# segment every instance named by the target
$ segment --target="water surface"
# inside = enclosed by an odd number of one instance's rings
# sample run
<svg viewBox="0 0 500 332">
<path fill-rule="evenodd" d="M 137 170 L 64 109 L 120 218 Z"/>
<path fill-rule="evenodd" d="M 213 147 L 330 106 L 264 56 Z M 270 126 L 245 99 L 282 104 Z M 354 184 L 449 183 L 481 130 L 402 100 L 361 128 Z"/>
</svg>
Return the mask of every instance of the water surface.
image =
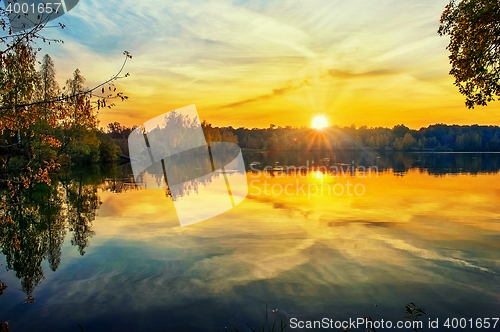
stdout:
<svg viewBox="0 0 500 332">
<path fill-rule="evenodd" d="M 262 169 L 266 166 L 309 166 L 307 173 L 248 172 L 249 194 L 241 204 L 222 215 L 185 227 L 180 227 L 172 200 L 164 190 L 145 190 L 134 187 L 128 168 L 115 169 L 109 174 L 94 168 L 84 172 L 76 170 L 56 179 L 50 188 L 18 192 L 24 197 L 21 209 L 11 209 L 17 228 L 3 228 L 0 278 L 8 287 L 0 297 L 0 321 L 8 321 L 12 331 L 81 331 L 79 324 L 87 331 L 221 331 L 225 328 L 255 326 L 264 324 L 266 302 L 268 306 L 268 320 L 281 319 L 288 324 L 290 318 L 312 320 L 327 317 L 340 320 L 368 316 L 378 320 L 404 320 L 404 305 L 410 301 L 427 310 L 423 319 L 498 317 L 500 301 L 500 173 L 500 156 L 496 154 L 428 154 L 318 153 L 307 155 L 289 153 L 245 155 L 246 168 Z M 348 182 L 365 190 L 363 194 L 297 192 L 295 187 L 315 185 L 346 186 Z M 335 176 L 321 171 L 335 165 L 347 170 Z M 359 176 L 359 165 L 379 170 L 369 176 Z M 29 294 L 36 300 L 30 304 L 24 303 Z M 289 195 L 278 190 L 289 184 Z M 13 234 L 20 238 L 12 242 Z"/>
</svg>

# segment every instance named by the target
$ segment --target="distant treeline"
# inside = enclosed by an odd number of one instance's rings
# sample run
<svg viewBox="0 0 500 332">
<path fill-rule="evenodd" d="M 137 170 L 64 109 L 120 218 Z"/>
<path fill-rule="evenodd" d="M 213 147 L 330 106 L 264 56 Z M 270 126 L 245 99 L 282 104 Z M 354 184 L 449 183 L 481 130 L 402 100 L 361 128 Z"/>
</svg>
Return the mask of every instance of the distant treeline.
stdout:
<svg viewBox="0 0 500 332">
<path fill-rule="evenodd" d="M 111 154 L 118 156 L 122 155 L 129 156 L 128 137 L 130 134 L 137 126 L 127 127 L 117 122 L 109 123 L 106 128 L 101 128 L 99 131 L 102 144 L 103 142 L 107 146 L 106 151 L 112 151 Z M 218 142 L 222 141 L 227 142 L 238 143 L 237 137 L 228 129 L 214 127 L 209 123 L 204 120 L 201 124 L 207 142 Z M 113 145 L 113 147 L 109 149 L 109 145 Z"/>
<path fill-rule="evenodd" d="M 235 129 L 231 127 L 219 128 L 220 130 L 232 133 L 237 137 L 239 146 L 245 149 L 259 149 L 271 151 L 290 150 L 306 151 L 311 150 L 326 150 L 330 149 L 353 150 L 367 149 L 380 150 L 456 151 L 500 151 L 500 126 L 485 126 L 473 125 L 467 126 L 436 124 L 415 131 L 403 125 L 398 125 L 392 128 L 370 128 L 363 126 L 358 128 L 353 125 L 349 127 L 342 127 L 334 126 L 320 131 L 308 128 L 277 127 L 273 125 L 265 129 L 255 129 L 239 128 Z"/>
<path fill-rule="evenodd" d="M 437 124 L 417 130 L 411 129 L 403 125 L 398 125 L 391 128 L 370 128 L 363 126 L 358 128 L 354 126 L 346 127 L 334 126 L 320 131 L 308 128 L 278 127 L 272 125 L 266 129 L 252 128 L 214 127 L 205 121 L 201 124 L 208 142 L 223 141 L 237 143 L 242 149 L 251 149 L 273 151 L 354 150 L 370 149 L 375 150 L 424 151 L 492 152 L 500 152 L 500 126 L 491 126 L 469 125 L 468 126 Z M 128 136 L 134 127 L 125 127 L 116 122 L 108 124 L 107 128 L 101 130 L 119 149 L 119 154 L 128 155 Z"/>
</svg>

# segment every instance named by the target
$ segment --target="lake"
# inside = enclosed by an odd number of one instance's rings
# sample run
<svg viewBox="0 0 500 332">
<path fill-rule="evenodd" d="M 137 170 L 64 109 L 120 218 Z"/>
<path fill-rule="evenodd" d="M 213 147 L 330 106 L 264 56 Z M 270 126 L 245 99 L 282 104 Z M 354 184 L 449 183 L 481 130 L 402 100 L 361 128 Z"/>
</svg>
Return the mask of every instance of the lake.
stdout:
<svg viewBox="0 0 500 332">
<path fill-rule="evenodd" d="M 373 320 L 405 321 L 405 304 L 412 302 L 427 313 L 421 318 L 427 331 L 428 319 L 439 320 L 439 330 L 450 330 L 443 325 L 447 318 L 491 318 L 500 316 L 500 155 L 464 153 L 379 153 L 369 152 L 244 154 L 249 186 L 247 198 L 233 209 L 210 219 L 180 228 L 172 198 L 163 190 L 145 190 L 134 186 L 130 165 L 102 170 L 97 167 L 61 172 L 47 188 L 20 191 L 10 212 L 18 226 L 3 227 L 0 280 L 8 286 L 0 297 L 0 321 L 8 321 L 12 331 L 226 331 L 235 327 L 250 331 L 247 324 L 256 329 L 275 320 L 288 324 L 284 331 L 303 330 L 290 328 L 291 321 L 312 321 L 326 318 L 342 321 L 370 316 Z M 285 171 L 287 166 L 304 167 L 304 171 Z"/>
</svg>

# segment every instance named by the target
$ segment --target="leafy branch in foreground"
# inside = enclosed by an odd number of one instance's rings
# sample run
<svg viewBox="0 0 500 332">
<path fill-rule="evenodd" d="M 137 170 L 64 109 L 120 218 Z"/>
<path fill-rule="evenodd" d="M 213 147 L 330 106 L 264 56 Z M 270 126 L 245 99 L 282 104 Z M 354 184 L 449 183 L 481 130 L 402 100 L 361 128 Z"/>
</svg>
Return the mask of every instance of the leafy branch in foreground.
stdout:
<svg viewBox="0 0 500 332">
<path fill-rule="evenodd" d="M 46 99 L 8 105 L 4 105 L 0 106 L 0 110 L 15 109 L 32 106 L 65 102 L 69 100 L 83 96 L 89 98 L 96 97 L 99 99 L 94 102 L 97 106 L 97 108 L 106 107 L 110 108 L 116 105 L 107 105 L 106 100 L 117 98 L 119 98 L 123 101 L 129 98 L 121 92 L 116 92 L 116 89 L 113 84 L 116 80 L 130 76 L 128 72 L 124 76 L 120 76 L 126 64 L 128 59 L 132 59 L 132 55 L 128 51 L 124 51 L 125 58 L 120 70 L 109 79 L 89 89 L 85 89 L 81 91 L 76 90 L 68 91 L 55 98 L 47 100 Z M 108 90 L 113 93 L 105 94 L 106 90 L 103 86 L 105 86 L 108 85 Z M 102 86 L 101 94 L 94 92 Z M 2 92 L 6 92 L 4 89 Z"/>
<path fill-rule="evenodd" d="M 449 35 L 450 41 L 447 48 L 450 52 L 449 58 L 452 66 L 450 73 L 455 79 L 455 84 L 466 98 L 465 104 L 469 108 L 476 106 L 486 106 L 488 102 L 494 101 L 496 96 L 500 96 L 500 2 L 496 0 L 451 0 L 442 14 L 438 34 L 442 36 Z"/>
<path fill-rule="evenodd" d="M 97 114 L 101 108 L 116 106 L 109 100 L 116 99 L 129 99 L 123 92 L 116 92 L 115 82 L 129 74 L 122 75 L 127 61 L 133 57 L 128 51 L 122 52 L 125 58 L 118 72 L 102 82 L 90 88 L 84 87 L 85 79 L 77 68 L 61 90 L 55 78 L 55 66 L 50 56 L 46 55 L 41 62 L 37 60 L 37 54 L 41 49 L 38 43 L 62 42 L 62 40 L 48 38 L 42 33 L 48 28 L 54 27 L 65 28 L 61 23 L 57 26 L 47 26 L 50 17 L 38 17 L 38 21 L 32 22 L 32 18 L 20 16 L 11 18 L 4 9 L 0 8 L 0 40 L 0 45 L 4 44 L 5 48 L 0 51 L 0 189 L 7 188 L 14 192 L 18 186 L 28 187 L 33 183 L 41 182 L 50 183 L 50 173 L 57 169 L 61 163 L 98 161 L 101 153 L 97 127 L 98 123 Z M 17 27 L 16 22 L 26 22 L 26 18 L 31 22 L 26 26 Z M 37 72 L 37 63 L 41 65 Z"/>
<path fill-rule="evenodd" d="M 51 38 L 44 35 L 43 31 L 48 28 L 59 28 L 64 29 L 66 25 L 59 23 L 53 26 L 49 26 L 48 23 L 50 20 L 50 15 L 42 15 L 37 17 L 37 21 L 33 21 L 25 14 L 20 15 L 9 18 L 9 14 L 6 9 L 0 7 L 0 29 L 3 31 L 4 35 L 0 36 L 0 44 L 6 45 L 4 49 L 0 51 L 0 56 L 2 56 L 10 51 L 14 50 L 21 43 L 33 45 L 33 47 L 36 51 L 40 51 L 41 49 L 37 42 L 41 41 L 50 45 L 52 43 L 63 43 L 62 39 Z M 16 4 L 17 0 L 8 1 Z M 26 20 L 28 20 L 29 25 L 26 24 Z"/>
</svg>

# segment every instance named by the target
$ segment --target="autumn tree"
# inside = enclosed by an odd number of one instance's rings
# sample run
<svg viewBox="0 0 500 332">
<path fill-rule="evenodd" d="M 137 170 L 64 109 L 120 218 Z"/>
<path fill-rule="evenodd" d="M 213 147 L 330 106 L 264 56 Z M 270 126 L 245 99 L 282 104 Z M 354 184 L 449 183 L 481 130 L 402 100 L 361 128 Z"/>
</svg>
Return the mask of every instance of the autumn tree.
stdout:
<svg viewBox="0 0 500 332">
<path fill-rule="evenodd" d="M 442 36 L 447 35 L 451 37 L 447 48 L 450 52 L 449 58 L 452 67 L 450 73 L 455 79 L 455 84 L 466 98 L 465 104 L 469 109 L 477 105 L 486 106 L 488 102 L 494 101 L 496 97 L 500 96 L 500 2 L 496 0 L 451 0 L 442 14 L 438 33 Z"/>
<path fill-rule="evenodd" d="M 51 57 L 47 53 L 43 58 L 39 72 L 41 100 L 47 102 L 41 105 L 40 120 L 44 120 L 49 125 L 56 126 L 58 121 L 64 116 L 61 106 L 50 101 L 56 100 L 60 93 L 59 85 L 56 79 L 56 72 L 55 65 Z"/>
<path fill-rule="evenodd" d="M 86 154 L 99 155 L 95 147 L 99 145 L 98 139 L 95 133 L 97 125 L 96 115 L 101 108 L 114 106 L 113 100 L 124 100 L 128 98 L 113 85 L 119 79 L 129 75 L 122 75 L 127 60 L 133 58 L 128 51 L 123 52 L 125 59 L 119 71 L 109 79 L 89 88 L 84 88 L 84 79 L 78 69 L 67 83 L 65 91 L 59 90 L 55 78 L 55 65 L 48 55 L 43 58 L 40 70 L 36 72 L 37 54 L 41 49 L 41 44 L 62 43 L 62 40 L 49 38 L 44 35 L 45 29 L 51 27 L 66 28 L 63 24 L 48 25 L 50 17 L 40 17 L 26 25 L 26 17 L 10 17 L 4 8 L 0 8 L 0 186 L 16 183 L 23 183 L 27 185 L 32 181 L 49 181 L 48 171 L 58 167 L 60 159 L 74 146 L 75 155 Z"/>
<path fill-rule="evenodd" d="M 90 102 L 90 96 L 84 93 L 86 89 L 84 85 L 86 80 L 78 68 L 74 72 L 72 78 L 66 81 L 66 90 L 68 94 L 68 98 L 66 101 L 66 106 L 68 110 L 68 115 L 67 119 L 70 126 L 79 126 L 87 128 L 95 128 L 97 124 L 97 116 L 94 114 L 92 106 Z"/>
<path fill-rule="evenodd" d="M 201 124 L 207 143 L 210 144 L 210 142 L 219 142 L 223 139 L 222 138 L 220 131 L 218 128 L 212 127 L 212 124 L 207 122 L 205 119 Z"/>
<path fill-rule="evenodd" d="M 17 107 L 17 105 L 30 103 L 36 99 L 36 95 L 39 85 L 39 77 L 35 68 L 36 58 L 31 47 L 24 43 L 19 43 L 7 54 L 3 55 L 0 64 L 0 85 L 1 89 L 0 98 L 0 105 L 2 106 L 0 112 L 0 131 L 4 132 L 7 131 L 13 134 L 18 134 L 23 129 L 27 128 L 36 118 L 37 109 L 33 106 Z"/>
<path fill-rule="evenodd" d="M 238 139 L 236 135 L 235 135 L 231 132 L 227 130 L 223 130 L 221 136 L 221 141 L 223 142 L 227 142 L 236 144 L 238 143 Z"/>
</svg>

